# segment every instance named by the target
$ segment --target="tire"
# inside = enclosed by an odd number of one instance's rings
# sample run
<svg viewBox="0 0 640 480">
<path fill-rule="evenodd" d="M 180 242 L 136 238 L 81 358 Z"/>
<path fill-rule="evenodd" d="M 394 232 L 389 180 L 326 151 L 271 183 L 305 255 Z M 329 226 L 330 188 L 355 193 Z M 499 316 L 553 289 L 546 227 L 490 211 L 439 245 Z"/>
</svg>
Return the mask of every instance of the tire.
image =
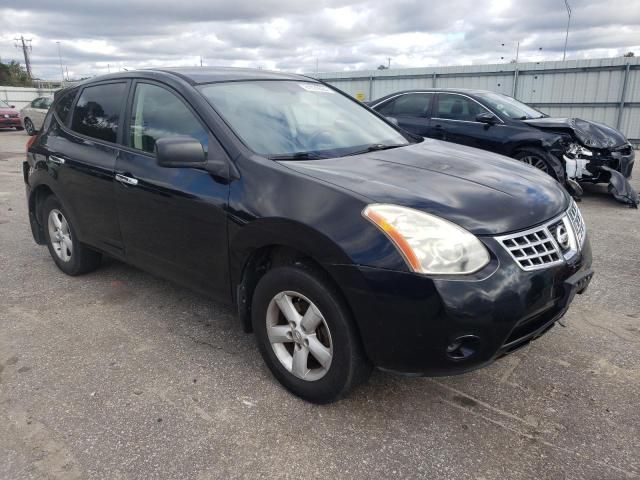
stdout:
<svg viewBox="0 0 640 480">
<path fill-rule="evenodd" d="M 541 149 L 536 147 L 527 147 L 517 151 L 512 157 L 519 161 L 530 165 L 546 173 L 554 178 L 558 177 L 557 176 L 552 166 L 547 158 L 548 153 Z"/>
<path fill-rule="evenodd" d="M 46 243 L 51 256 L 59 269 L 68 275 L 73 276 L 80 275 L 95 270 L 101 263 L 102 255 L 79 242 L 76 232 L 64 208 L 55 196 L 51 195 L 44 200 L 41 220 L 45 234 Z"/>
<path fill-rule="evenodd" d="M 343 397 L 354 387 L 368 378 L 371 368 L 363 352 L 360 341 L 349 311 L 339 293 L 322 274 L 307 266 L 298 265 L 278 267 L 267 272 L 258 283 L 252 299 L 252 322 L 258 346 L 264 360 L 273 374 L 285 388 L 299 397 L 313 403 L 322 404 L 333 402 Z M 296 309 L 285 317 L 279 303 Z M 298 328 L 292 329 L 288 324 L 291 318 L 295 319 Z M 304 328 L 305 324 L 313 328 Z"/>
<path fill-rule="evenodd" d="M 26 132 L 29 136 L 32 136 L 36 134 L 36 131 L 34 126 L 32 122 L 29 118 L 25 118 L 24 121 L 24 125 Z"/>
</svg>

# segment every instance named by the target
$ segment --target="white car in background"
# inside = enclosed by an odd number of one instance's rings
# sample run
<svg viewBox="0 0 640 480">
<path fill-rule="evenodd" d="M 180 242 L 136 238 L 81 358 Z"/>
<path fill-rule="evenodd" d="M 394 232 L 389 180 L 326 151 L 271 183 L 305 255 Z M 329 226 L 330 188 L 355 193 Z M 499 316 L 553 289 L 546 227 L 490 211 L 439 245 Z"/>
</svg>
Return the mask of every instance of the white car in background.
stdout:
<svg viewBox="0 0 640 480">
<path fill-rule="evenodd" d="M 35 99 L 28 105 L 21 110 L 20 114 L 24 128 L 27 134 L 31 136 L 41 129 L 43 123 L 46 115 L 53 101 L 53 97 L 48 96 L 44 97 L 39 97 Z"/>
</svg>

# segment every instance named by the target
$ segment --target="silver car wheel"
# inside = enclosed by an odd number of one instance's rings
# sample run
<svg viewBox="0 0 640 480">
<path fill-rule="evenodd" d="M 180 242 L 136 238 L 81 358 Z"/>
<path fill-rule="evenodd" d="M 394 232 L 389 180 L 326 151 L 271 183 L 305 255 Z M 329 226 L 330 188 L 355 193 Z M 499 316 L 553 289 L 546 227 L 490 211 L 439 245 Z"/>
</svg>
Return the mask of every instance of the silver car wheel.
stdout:
<svg viewBox="0 0 640 480">
<path fill-rule="evenodd" d="M 520 161 L 527 164 L 532 166 L 548 174 L 548 168 L 546 163 L 542 158 L 535 156 L 529 155 L 521 158 L 520 157 Z"/>
<path fill-rule="evenodd" d="M 270 302 L 267 311 L 266 320 L 267 334 L 271 345 L 276 356 L 285 369 L 298 378 L 308 381 L 317 381 L 326 375 L 330 368 L 333 356 L 333 347 L 331 335 L 326 321 L 317 306 L 302 294 L 291 291 L 284 291 L 275 295 Z"/>
<path fill-rule="evenodd" d="M 31 120 L 27 118 L 26 120 L 25 118 L 24 125 L 26 130 L 28 134 L 29 135 L 33 135 L 35 132 L 35 128 Z"/>
<path fill-rule="evenodd" d="M 48 219 L 48 227 L 49 237 L 53 248 L 56 254 L 62 261 L 66 262 L 70 261 L 73 253 L 73 243 L 71 238 L 71 234 L 68 222 L 62 213 L 56 209 L 52 209 L 49 214 Z"/>
</svg>

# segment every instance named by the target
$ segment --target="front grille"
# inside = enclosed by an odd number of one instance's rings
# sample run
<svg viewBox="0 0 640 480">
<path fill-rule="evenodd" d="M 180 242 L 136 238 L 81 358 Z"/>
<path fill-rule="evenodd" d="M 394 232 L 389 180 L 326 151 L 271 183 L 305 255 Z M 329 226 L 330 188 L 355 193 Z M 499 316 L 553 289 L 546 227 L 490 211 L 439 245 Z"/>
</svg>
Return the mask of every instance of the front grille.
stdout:
<svg viewBox="0 0 640 480">
<path fill-rule="evenodd" d="M 527 271 L 545 268 L 561 263 L 577 254 L 581 249 L 584 243 L 586 235 L 586 229 L 584 221 L 576 204 L 572 201 L 570 206 L 566 213 L 547 222 L 543 225 L 524 231 L 508 235 L 496 237 L 499 242 L 522 269 Z"/>
<path fill-rule="evenodd" d="M 516 234 L 497 238 L 523 270 L 534 270 L 547 267 L 562 262 L 562 255 L 556 243 L 553 239 L 547 226 L 545 226 Z"/>
<path fill-rule="evenodd" d="M 586 234 L 586 226 L 584 222 L 583 218 L 575 202 L 572 201 L 571 205 L 567 213 L 577 239 L 579 247 L 581 248 L 584 242 Z"/>
</svg>

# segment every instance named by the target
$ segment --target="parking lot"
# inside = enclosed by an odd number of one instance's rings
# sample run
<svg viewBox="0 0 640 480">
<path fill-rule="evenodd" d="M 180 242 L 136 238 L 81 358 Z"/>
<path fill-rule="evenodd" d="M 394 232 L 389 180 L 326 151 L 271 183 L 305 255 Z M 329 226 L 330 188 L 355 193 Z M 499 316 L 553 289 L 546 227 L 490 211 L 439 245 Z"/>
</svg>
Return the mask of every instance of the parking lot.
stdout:
<svg viewBox="0 0 640 480">
<path fill-rule="evenodd" d="M 29 229 L 21 170 L 26 134 L 0 130 L 0 439 L 0 478 L 102 479 L 107 478 L 276 478 L 583 479 L 640 478 L 640 283 L 640 213 L 614 201 L 603 185 L 588 187 L 581 205 L 592 242 L 596 275 L 587 293 L 577 297 L 562 326 L 488 368 L 454 378 L 405 378 L 375 371 L 369 382 L 343 401 L 327 406 L 310 405 L 288 394 L 267 371 L 251 336 L 243 333 L 232 309 L 118 262 L 105 259 L 101 270 L 75 279 L 62 274 L 51 261 L 47 248 L 35 245 Z"/>
</svg>

